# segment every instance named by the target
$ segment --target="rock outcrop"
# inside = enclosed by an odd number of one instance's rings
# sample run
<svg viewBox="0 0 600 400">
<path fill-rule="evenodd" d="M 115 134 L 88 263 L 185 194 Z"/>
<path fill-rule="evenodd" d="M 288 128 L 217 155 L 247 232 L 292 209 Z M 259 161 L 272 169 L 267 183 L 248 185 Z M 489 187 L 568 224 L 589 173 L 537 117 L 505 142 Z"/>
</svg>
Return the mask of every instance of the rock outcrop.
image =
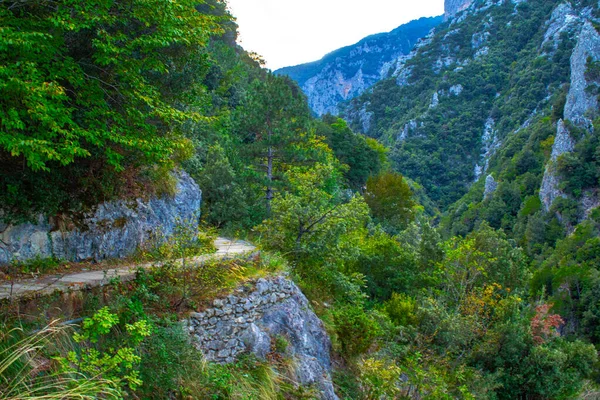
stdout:
<svg viewBox="0 0 600 400">
<path fill-rule="evenodd" d="M 492 175 L 488 175 L 486 178 L 485 183 L 484 194 L 483 198 L 485 199 L 490 197 L 497 190 L 498 184 L 495 180 Z"/>
<path fill-rule="evenodd" d="M 134 201 L 114 201 L 101 204 L 92 211 L 82 216 L 80 221 L 67 227 L 41 215 L 36 223 L 28 223 L 16 225 L 8 225 L 0 222 L 0 264 L 33 259 L 53 257 L 69 261 L 98 260 L 124 257 L 130 255 L 140 248 L 149 245 L 159 243 L 172 234 L 177 225 L 190 224 L 197 228 L 201 199 L 201 190 L 191 177 L 183 172 L 178 172 L 176 194 L 172 197 L 153 198 L 147 201 L 139 199 Z"/>
<path fill-rule="evenodd" d="M 580 126 L 591 130 L 592 126 L 591 121 L 598 113 L 598 101 L 596 95 L 586 90 L 590 84 L 586 78 L 586 73 L 588 65 L 588 59 L 595 61 L 600 60 L 600 36 L 594 27 L 591 22 L 586 22 L 583 26 L 579 35 L 576 46 L 571 57 L 571 82 L 564 111 L 564 118 Z"/>
<path fill-rule="evenodd" d="M 560 41 L 560 36 L 565 32 L 570 33 L 582 22 L 577 12 L 568 1 L 557 6 L 553 12 L 550 20 L 546 22 L 546 30 L 541 47 L 543 47 L 550 43 L 551 49 L 550 53 L 553 53 L 557 48 Z"/>
<path fill-rule="evenodd" d="M 473 2 L 473 0 L 445 0 L 444 4 L 445 14 L 445 21 L 453 17 L 458 13 L 468 8 Z"/>
<path fill-rule="evenodd" d="M 478 163 L 476 164 L 474 169 L 475 181 L 479 180 L 482 174 L 488 170 L 490 158 L 495 154 L 496 150 L 500 147 L 500 143 L 497 137 L 495 126 L 495 120 L 491 117 L 486 120 L 481 140 L 482 142 L 481 159 L 480 161 L 482 165 Z"/>
<path fill-rule="evenodd" d="M 539 196 L 545 210 L 548 211 L 556 198 L 566 196 L 560 189 L 559 186 L 560 181 L 556 169 L 556 161 L 558 157 L 566 153 L 573 151 L 575 143 L 571 137 L 569 132 L 564 123 L 563 120 L 559 120 L 557 127 L 557 133 L 555 137 L 550 160 L 546 166 L 546 167 L 539 194 Z"/>
<path fill-rule="evenodd" d="M 193 313 L 186 323 L 194 344 L 201 350 L 207 360 L 222 363 L 230 363 L 243 353 L 253 353 L 260 359 L 266 359 L 273 350 L 277 337 L 289 343 L 283 351 L 293 362 L 293 380 L 304 386 L 315 386 L 320 390 L 322 399 L 337 400 L 330 377 L 331 367 L 330 353 L 331 343 L 322 323 L 310 308 L 308 300 L 293 282 L 279 275 L 279 277 L 257 280 L 251 288 L 241 287 L 226 298 L 214 300 L 213 307 L 198 313 Z"/>
<path fill-rule="evenodd" d="M 597 85 L 597 82 L 589 82 L 587 78 L 588 62 L 600 60 L 600 36 L 590 21 L 585 21 L 582 26 L 570 60 L 571 68 L 570 86 L 564 110 L 564 118 L 580 128 L 585 128 L 590 134 L 593 130 L 592 120 L 598 116 L 598 99 L 596 94 L 589 90 L 590 85 Z M 545 210 L 549 211 L 555 199 L 559 197 L 567 197 L 560 189 L 560 179 L 557 172 L 556 160 L 562 155 L 573 151 L 575 143 L 563 121 L 561 119 L 557 125 L 557 130 L 550 160 L 546 166 L 539 195 Z M 573 25 L 582 17 L 571 15 L 574 13 L 570 5 L 564 4 L 556 8 L 552 19 L 555 23 L 551 23 L 545 38 L 555 36 L 554 31 L 560 32 Z M 592 209 L 595 208 L 596 198 L 588 193 L 582 200 L 581 205 L 586 218 Z M 583 17 L 590 12 L 584 10 Z"/>
</svg>

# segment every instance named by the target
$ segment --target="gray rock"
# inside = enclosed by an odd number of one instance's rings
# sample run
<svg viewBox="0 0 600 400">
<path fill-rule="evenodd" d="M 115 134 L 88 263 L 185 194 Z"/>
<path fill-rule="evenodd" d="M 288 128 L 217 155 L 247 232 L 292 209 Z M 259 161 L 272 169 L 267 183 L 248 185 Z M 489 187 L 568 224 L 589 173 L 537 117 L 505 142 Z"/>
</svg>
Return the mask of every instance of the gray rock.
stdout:
<svg viewBox="0 0 600 400">
<path fill-rule="evenodd" d="M 479 48 L 475 54 L 474 53 L 474 58 L 477 59 L 478 59 L 485 56 L 489 54 L 489 47 L 485 46 L 480 48 Z"/>
<path fill-rule="evenodd" d="M 244 304 L 243 313 L 232 320 L 221 317 L 212 317 L 207 324 L 208 326 L 213 319 L 217 328 L 212 331 L 205 331 L 203 326 L 196 326 L 195 331 L 198 335 L 192 335 L 195 344 L 203 353 L 207 360 L 224 363 L 232 362 L 244 351 L 251 352 L 261 359 L 265 359 L 271 350 L 271 343 L 278 334 L 284 336 L 290 341 L 286 354 L 293 355 L 295 378 L 301 385 L 313 385 L 319 388 L 323 399 L 337 400 L 331 381 L 331 361 L 330 357 L 331 343 L 323 324 L 311 310 L 307 299 L 294 283 L 282 277 L 258 280 L 254 292 L 247 294 L 247 298 L 256 299 L 252 302 L 241 298 L 239 304 Z M 246 304 L 255 304 L 257 299 L 264 299 L 261 313 L 256 313 L 255 309 L 246 310 Z M 208 341 L 202 340 L 203 336 L 211 339 Z M 209 316 L 210 310 L 206 310 L 205 314 Z M 263 293 L 264 297 L 260 297 L 259 292 Z M 198 334 L 204 331 L 204 335 Z"/>
<path fill-rule="evenodd" d="M 240 339 L 244 345 L 247 351 L 254 353 L 259 359 L 265 359 L 270 350 L 270 346 L 271 340 L 269 334 L 254 324 L 250 324 L 248 328 L 240 335 Z"/>
<path fill-rule="evenodd" d="M 367 133 L 368 133 L 371 127 L 371 121 L 374 114 L 375 113 L 367 111 L 367 108 L 370 104 L 370 102 L 366 102 L 360 110 L 359 113 L 359 119 L 360 125 L 362 128 L 362 133 L 366 134 Z"/>
<path fill-rule="evenodd" d="M 223 306 L 224 302 L 222 299 L 215 299 L 213 302 L 213 306 L 215 307 L 219 307 L 219 308 Z"/>
<path fill-rule="evenodd" d="M 433 95 L 430 103 L 429 108 L 432 109 L 436 108 L 439 104 L 439 94 L 436 90 Z"/>
<path fill-rule="evenodd" d="M 501 144 L 497 137 L 494 119 L 490 117 L 486 121 L 482 136 L 482 146 L 480 160 L 475 167 L 475 181 L 477 181 L 481 175 L 487 171 L 489 167 L 489 161 Z"/>
<path fill-rule="evenodd" d="M 484 199 L 489 198 L 497 189 L 498 184 L 495 180 L 492 175 L 488 175 L 486 178 L 485 183 L 484 195 Z"/>
<path fill-rule="evenodd" d="M 0 232 L 0 240 L 5 243 L 0 249 L 0 264 L 16 261 L 24 261 L 38 257 L 43 258 L 54 257 L 75 262 L 87 260 L 99 261 L 104 259 L 125 257 L 144 247 L 161 243 L 172 235 L 177 225 L 188 224 L 197 229 L 201 200 L 201 192 L 198 186 L 189 175 L 183 172 L 177 172 L 177 194 L 173 197 L 152 198 L 147 201 L 137 200 L 128 202 L 122 200 L 103 203 L 82 217 L 82 221 L 76 228 L 68 230 L 55 229 L 48 217 L 40 216 L 37 222 L 17 225 L 4 225 L 4 230 Z"/>
<path fill-rule="evenodd" d="M 546 212 L 550 209 L 555 199 L 559 197 L 567 197 L 559 188 L 560 181 L 556 169 L 556 161 L 558 157 L 566 153 L 573 151 L 575 143 L 571 137 L 569 132 L 564 123 L 563 120 L 559 120 L 557 127 L 557 133 L 555 137 L 550 160 L 546 166 L 539 194 L 540 199 Z"/>
<path fill-rule="evenodd" d="M 580 126 L 592 130 L 592 119 L 598 115 L 598 103 L 597 96 L 586 91 L 590 83 L 586 79 L 587 61 L 589 57 L 594 61 L 600 60 L 600 36 L 594 27 L 590 22 L 586 22 L 583 26 L 579 35 L 576 46 L 571 57 L 571 82 L 564 111 L 564 118 Z"/>
<path fill-rule="evenodd" d="M 488 41 L 488 40 L 491 35 L 490 33 L 486 31 L 487 32 L 479 32 L 472 35 L 471 44 L 472 48 L 474 49 L 478 49 L 482 47 L 484 43 Z"/>
<path fill-rule="evenodd" d="M 564 120 L 559 120 L 557 124 L 557 132 L 552 149 L 551 158 L 552 161 L 556 161 L 558 157 L 566 153 L 573 151 L 575 143 L 570 134 L 563 121 Z"/>
<path fill-rule="evenodd" d="M 583 211 L 583 219 L 588 219 L 592 211 L 600 206 L 600 195 L 597 190 L 586 190 L 583 194 L 581 201 L 581 207 Z"/>
<path fill-rule="evenodd" d="M 262 295 L 262 294 L 266 293 L 270 290 L 270 286 L 268 282 L 264 278 L 260 278 L 257 282 L 256 285 L 256 289 L 257 293 Z"/>
<path fill-rule="evenodd" d="M 403 128 L 400 132 L 398 136 L 398 141 L 403 141 L 407 139 L 409 135 L 415 131 L 417 127 L 417 121 L 415 120 L 411 120 L 405 124 Z"/>
<path fill-rule="evenodd" d="M 474 0 L 445 0 L 444 4 L 445 16 L 446 20 L 450 19 L 460 12 L 468 8 Z"/>
<path fill-rule="evenodd" d="M 365 38 L 357 43 L 327 55 L 322 59 L 313 63 L 284 68 L 274 72 L 278 74 L 285 74 L 296 80 L 303 91 L 307 96 L 310 108 L 319 116 L 328 113 L 335 115 L 339 114 L 340 109 L 339 104 L 356 97 L 363 93 L 380 80 L 388 78 L 397 65 L 397 58 L 409 53 L 416 43 L 417 37 L 426 35 L 428 30 L 441 22 L 441 18 L 432 18 L 415 25 L 409 23 L 407 27 L 400 27 L 388 33 L 383 33 Z M 410 31 L 411 35 L 405 35 Z"/>
<path fill-rule="evenodd" d="M 454 85 L 449 88 L 449 93 L 455 96 L 456 96 L 460 95 L 463 91 L 464 89 L 462 85 L 460 84 L 456 84 L 458 85 Z"/>
<path fill-rule="evenodd" d="M 204 317 L 205 316 L 204 313 L 201 313 L 193 312 L 191 313 L 190 314 L 190 318 L 193 320 L 202 320 Z"/>
<path fill-rule="evenodd" d="M 551 43 L 551 55 L 555 52 L 560 42 L 560 37 L 563 32 L 571 32 L 581 25 L 581 19 L 576 10 L 574 10 L 570 2 L 565 2 L 558 5 L 554 10 L 549 21 L 546 22 L 546 30 L 541 47 L 544 47 L 547 43 Z"/>
<path fill-rule="evenodd" d="M 226 348 L 221 350 L 217 353 L 217 357 L 222 358 L 226 358 L 230 356 L 231 352 L 232 351 L 228 348 Z"/>
</svg>

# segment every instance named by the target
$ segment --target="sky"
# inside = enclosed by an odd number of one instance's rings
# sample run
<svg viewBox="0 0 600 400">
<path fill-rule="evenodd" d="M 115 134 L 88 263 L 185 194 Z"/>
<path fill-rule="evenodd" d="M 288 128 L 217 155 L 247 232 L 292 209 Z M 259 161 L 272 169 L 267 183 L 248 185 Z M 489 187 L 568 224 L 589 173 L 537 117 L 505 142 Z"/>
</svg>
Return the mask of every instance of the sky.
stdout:
<svg viewBox="0 0 600 400">
<path fill-rule="evenodd" d="M 256 52 L 264 58 L 268 68 L 274 70 L 281 67 L 295 65 L 320 59 L 326 54 L 341 47 L 353 44 L 371 34 L 389 31 L 407 22 L 425 16 L 435 16 L 443 14 L 443 0 L 355 0 L 227 0 L 232 14 L 237 18 L 240 34 L 239 42 L 248 51 Z"/>
</svg>

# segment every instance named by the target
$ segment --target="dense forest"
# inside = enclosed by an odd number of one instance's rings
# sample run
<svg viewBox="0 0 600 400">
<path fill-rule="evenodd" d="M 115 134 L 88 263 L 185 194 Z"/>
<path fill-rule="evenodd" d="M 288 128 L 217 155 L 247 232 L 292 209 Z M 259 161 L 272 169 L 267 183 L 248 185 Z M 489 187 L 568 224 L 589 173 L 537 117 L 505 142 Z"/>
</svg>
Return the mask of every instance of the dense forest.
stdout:
<svg viewBox="0 0 600 400">
<path fill-rule="evenodd" d="M 11 1 L 0 3 L 0 227 L 36 220 L 40 214 L 77 224 L 77 217 L 105 201 L 172 195 L 176 187 L 172 171 L 185 170 L 202 188 L 201 233 L 180 231 L 174 239 L 142 257 L 163 262 L 153 270 L 140 270 L 135 279 L 76 300 L 82 311 L 79 327 L 44 326 L 64 310 L 50 298 L 36 311 L 7 300 L 0 309 L 0 397 L 8 399 L 134 398 L 143 399 L 321 399 L 321 393 L 285 378 L 291 367 L 285 355 L 285 338 L 278 339 L 266 361 L 250 356 L 223 365 L 202 360 L 179 321 L 211 298 L 253 274 L 286 273 L 296 282 L 325 326 L 333 344 L 333 383 L 339 399 L 567 399 L 598 397 L 600 382 L 597 348 L 600 344 L 600 212 L 583 208 L 580 199 L 599 186 L 598 140 L 594 130 L 563 119 L 576 34 L 566 29 L 539 48 L 558 1 L 481 3 L 436 28 L 436 34 L 407 62 L 412 72 L 405 86 L 394 75 L 346 106 L 346 120 L 331 115 L 315 118 L 300 87 L 290 78 L 265 70 L 261 57 L 237 46 L 237 26 L 224 0 L 99 0 Z M 209 252 L 213 233 L 250 240 L 262 249 L 260 259 L 208 264 L 196 270 L 178 268 L 167 260 Z M 572 150 L 555 158 L 562 195 L 546 210 L 539 193 L 558 127 L 565 125 L 577 141 Z M 2 279 L 60 268 L 64 260 L 37 260 L 1 268 Z M 497 140 L 482 160 L 483 132 L 490 117 Z M 599 6 L 586 1 L 573 5 L 580 14 L 595 22 Z M 469 64 L 434 67 L 441 51 Z M 586 80 L 598 81 L 598 59 L 587 59 Z M 363 136 L 359 110 L 371 112 L 370 128 Z M 486 54 L 475 57 L 473 37 L 487 42 Z M 485 188 L 486 175 L 474 176 L 482 161 L 495 186 Z M 407 138 L 395 140 L 407 124 Z M 586 90 L 597 96 L 597 85 Z"/>
</svg>

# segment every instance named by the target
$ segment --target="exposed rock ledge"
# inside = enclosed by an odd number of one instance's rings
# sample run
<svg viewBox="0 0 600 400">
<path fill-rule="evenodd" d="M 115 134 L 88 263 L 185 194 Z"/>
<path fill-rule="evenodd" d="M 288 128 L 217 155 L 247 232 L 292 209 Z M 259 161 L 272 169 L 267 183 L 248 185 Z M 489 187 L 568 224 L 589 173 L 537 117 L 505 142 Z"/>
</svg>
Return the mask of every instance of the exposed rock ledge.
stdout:
<svg viewBox="0 0 600 400">
<path fill-rule="evenodd" d="M 555 199 L 559 197 L 565 197 L 566 195 L 560 190 L 559 186 L 560 182 L 558 174 L 556 170 L 556 160 L 562 155 L 573 151 L 574 147 L 574 142 L 570 135 L 570 134 L 563 121 L 564 120 L 559 120 L 557 126 L 557 133 L 554 142 L 550 159 L 546 166 L 539 194 L 540 199 L 542 202 L 545 211 L 549 211 Z"/>
<path fill-rule="evenodd" d="M 243 286 L 226 298 L 214 300 L 213 307 L 200 313 L 193 313 L 187 323 L 193 341 L 208 360 L 223 363 L 233 362 L 235 358 L 245 352 L 252 352 L 260 359 L 265 359 L 271 351 L 272 342 L 279 336 L 284 337 L 289 343 L 285 352 L 294 362 L 294 380 L 303 386 L 314 385 L 320 390 L 322 399 L 329 400 L 338 400 L 330 378 L 331 366 L 330 354 L 331 343 L 323 324 L 310 308 L 308 301 L 298 287 L 291 281 L 280 276 L 274 278 L 260 279 L 249 289 Z"/>
<path fill-rule="evenodd" d="M 197 228 L 201 199 L 201 190 L 192 178 L 184 172 L 177 172 L 177 194 L 173 197 L 153 198 L 147 201 L 138 200 L 132 201 L 114 201 L 101 204 L 92 212 L 84 216 L 81 224 L 70 230 L 60 230 L 51 224 L 48 218 L 41 216 L 36 224 L 29 223 L 17 225 L 7 225 L 0 222 L 0 265 L 16 261 L 24 261 L 38 257 L 43 258 L 54 257 L 70 261 L 97 260 L 125 257 L 135 252 L 138 248 L 171 235 L 178 224 L 188 223 Z"/>
</svg>

